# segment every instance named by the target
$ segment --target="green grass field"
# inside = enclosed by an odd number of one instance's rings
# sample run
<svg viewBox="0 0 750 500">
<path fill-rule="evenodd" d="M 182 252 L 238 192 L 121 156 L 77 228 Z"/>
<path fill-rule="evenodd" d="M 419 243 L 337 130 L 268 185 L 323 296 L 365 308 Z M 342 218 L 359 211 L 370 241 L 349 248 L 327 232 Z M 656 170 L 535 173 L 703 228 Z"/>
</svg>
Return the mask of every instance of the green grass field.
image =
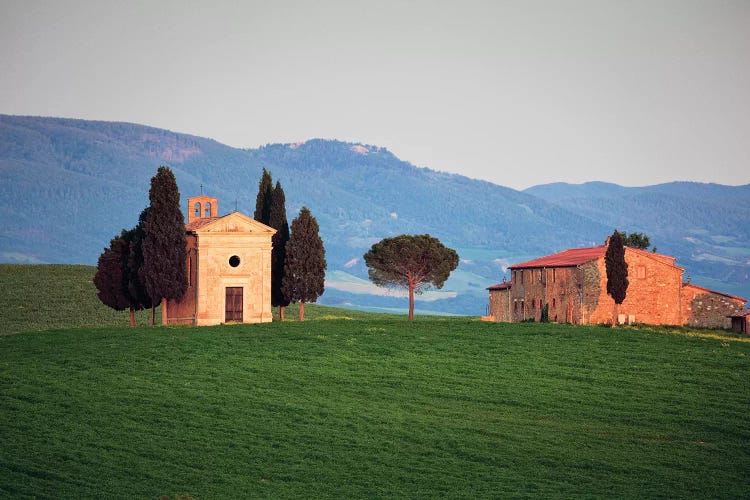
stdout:
<svg viewBox="0 0 750 500">
<path fill-rule="evenodd" d="M 530 324 L 489 324 L 469 318 L 420 318 L 412 324 L 401 318 L 310 307 L 311 321 L 198 328 L 155 327 L 80 327 L 23 333 L 0 336 L 0 497 L 25 498 L 208 498 L 515 497 L 593 497 L 750 498 L 750 431 L 747 420 L 750 398 L 750 345 L 745 338 L 714 334 Z M 31 328 L 17 312 L 3 317 L 25 332 Z M 126 315 L 110 320 L 126 326 Z M 76 325 L 94 321 L 81 316 Z"/>
</svg>

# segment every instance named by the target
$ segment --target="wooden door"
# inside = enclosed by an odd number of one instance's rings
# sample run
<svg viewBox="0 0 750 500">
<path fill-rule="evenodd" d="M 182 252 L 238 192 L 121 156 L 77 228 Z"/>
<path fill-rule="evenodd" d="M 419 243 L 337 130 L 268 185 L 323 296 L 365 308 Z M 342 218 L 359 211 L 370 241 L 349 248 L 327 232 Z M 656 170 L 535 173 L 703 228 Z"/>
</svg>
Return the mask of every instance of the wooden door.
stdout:
<svg viewBox="0 0 750 500">
<path fill-rule="evenodd" d="M 243 287 L 227 287 L 226 291 L 225 322 L 243 322 Z"/>
</svg>

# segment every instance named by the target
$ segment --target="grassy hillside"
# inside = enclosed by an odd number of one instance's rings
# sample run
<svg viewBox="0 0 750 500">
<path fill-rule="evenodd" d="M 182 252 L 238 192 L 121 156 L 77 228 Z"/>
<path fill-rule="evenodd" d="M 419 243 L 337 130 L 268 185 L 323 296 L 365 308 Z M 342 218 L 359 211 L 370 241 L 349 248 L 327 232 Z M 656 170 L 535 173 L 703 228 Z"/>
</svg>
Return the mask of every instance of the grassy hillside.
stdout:
<svg viewBox="0 0 750 500">
<path fill-rule="evenodd" d="M 336 320 L 204 328 L 98 328 L 29 333 L 0 337 L 0 496 L 49 498 L 190 496 L 200 498 L 511 497 L 745 497 L 750 496 L 750 435 L 746 423 L 750 368 L 750 343 L 635 331 L 524 324 L 504 325 L 462 320 L 423 319 L 413 324 L 401 320 L 363 321 Z"/>
<path fill-rule="evenodd" d="M 96 268 L 92 266 L 64 265 L 24 265 L 0 264 L 0 302 L 5 305 L 0 311 L 0 335 L 7 335 L 27 331 L 36 331 L 94 326 L 127 326 L 129 320 L 127 311 L 118 312 L 102 304 L 97 298 L 93 280 Z M 305 309 L 305 317 L 310 320 L 321 319 L 361 319 L 372 318 L 371 314 L 308 304 Z M 137 312 L 136 319 L 138 325 L 147 326 L 150 320 L 150 310 Z M 295 304 L 287 308 L 286 318 L 292 320 L 297 317 L 298 309 Z M 161 323 L 160 308 L 156 308 L 156 322 Z"/>
<path fill-rule="evenodd" d="M 687 497 L 750 497 L 750 433 L 745 422 L 750 395 L 750 343 L 746 338 L 539 324 L 492 324 L 464 318 L 420 318 L 412 324 L 398 317 L 310 307 L 313 321 L 197 328 L 157 327 L 84 327 L 0 336 L 0 497 L 75 498 L 201 498 L 522 497 Z M 92 301 L 91 268 L 60 266 L 18 268 L 2 266 L 2 297 L 7 304 L 14 291 L 28 298 L 5 310 L 2 323 L 12 322 L 17 330 L 101 323 L 126 324 L 126 317 L 105 316 Z M 19 305 L 33 298 L 32 287 L 57 304 L 35 312 L 33 323 L 24 323 Z"/>
<path fill-rule="evenodd" d="M 6 335 L 20 332 L 88 326 L 124 326 L 128 324 L 128 311 L 119 312 L 105 306 L 98 300 L 93 282 L 95 267 L 70 265 L 22 265 L 0 264 L 0 296 L 3 306 L 0 310 L 0 335 Z M 138 324 L 147 325 L 150 317 L 150 311 L 142 311 L 137 314 Z M 161 318 L 157 313 L 157 322 Z"/>
</svg>

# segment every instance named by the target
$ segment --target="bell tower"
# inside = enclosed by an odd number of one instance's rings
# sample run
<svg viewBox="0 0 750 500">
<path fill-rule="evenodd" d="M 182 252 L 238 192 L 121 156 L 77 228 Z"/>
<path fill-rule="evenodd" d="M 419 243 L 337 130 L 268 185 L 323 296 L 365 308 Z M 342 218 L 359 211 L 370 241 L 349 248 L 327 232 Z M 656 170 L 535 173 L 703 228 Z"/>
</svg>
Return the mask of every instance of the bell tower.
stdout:
<svg viewBox="0 0 750 500">
<path fill-rule="evenodd" d="M 188 203 L 188 218 L 187 223 L 189 224 L 199 219 L 214 218 L 218 217 L 218 205 L 217 198 L 204 195 L 189 198 Z"/>
</svg>

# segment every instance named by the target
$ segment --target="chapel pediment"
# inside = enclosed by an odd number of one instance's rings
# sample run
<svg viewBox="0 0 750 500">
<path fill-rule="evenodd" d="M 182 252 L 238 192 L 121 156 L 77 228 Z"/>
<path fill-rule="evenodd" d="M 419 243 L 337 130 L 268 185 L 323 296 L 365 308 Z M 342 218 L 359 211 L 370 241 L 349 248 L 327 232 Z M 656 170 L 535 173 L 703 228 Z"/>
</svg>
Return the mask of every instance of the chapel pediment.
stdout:
<svg viewBox="0 0 750 500">
<path fill-rule="evenodd" d="M 249 233 L 273 235 L 276 231 L 272 228 L 238 212 L 234 212 L 225 216 L 208 219 L 202 219 L 200 224 L 188 224 L 187 230 L 200 234 L 201 233 Z"/>
</svg>

